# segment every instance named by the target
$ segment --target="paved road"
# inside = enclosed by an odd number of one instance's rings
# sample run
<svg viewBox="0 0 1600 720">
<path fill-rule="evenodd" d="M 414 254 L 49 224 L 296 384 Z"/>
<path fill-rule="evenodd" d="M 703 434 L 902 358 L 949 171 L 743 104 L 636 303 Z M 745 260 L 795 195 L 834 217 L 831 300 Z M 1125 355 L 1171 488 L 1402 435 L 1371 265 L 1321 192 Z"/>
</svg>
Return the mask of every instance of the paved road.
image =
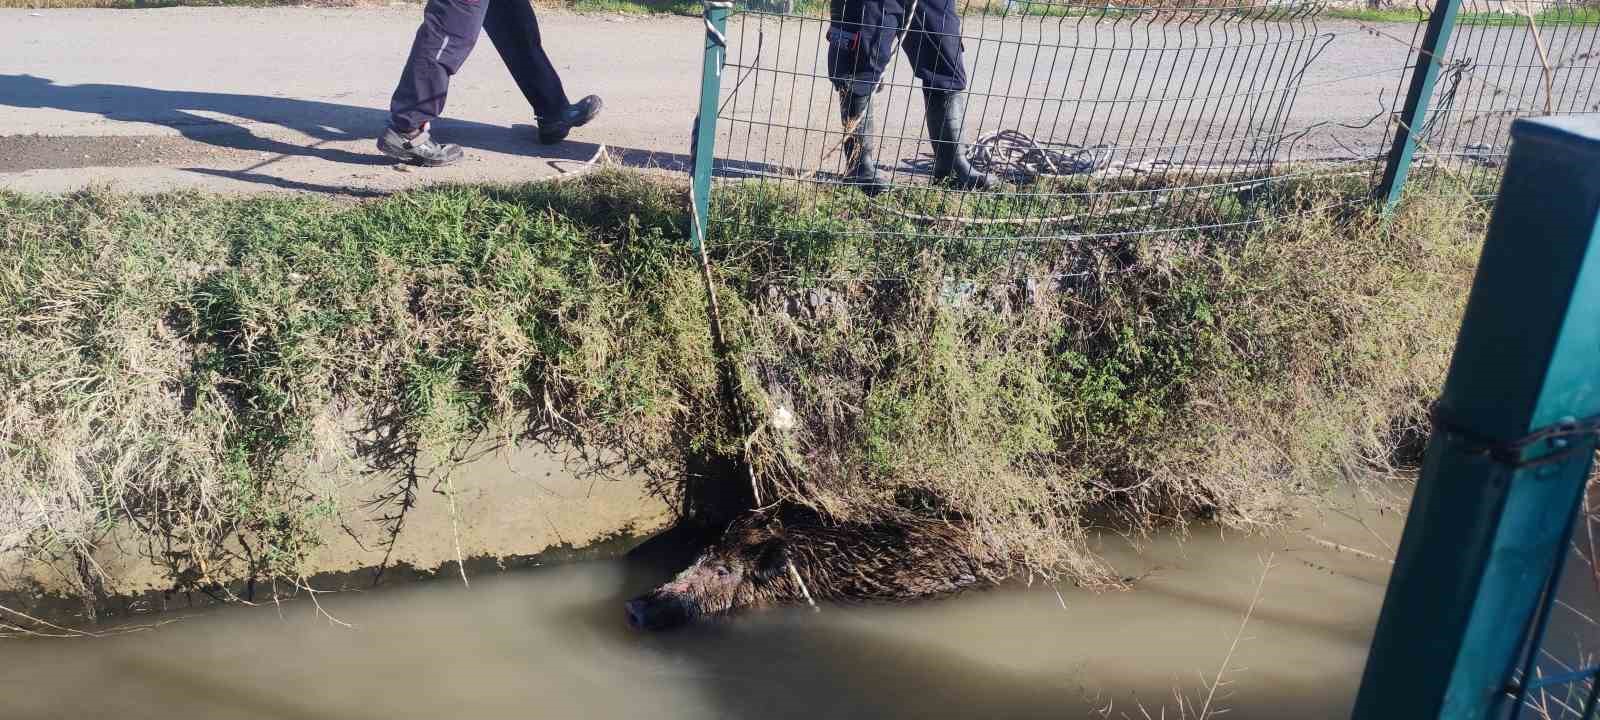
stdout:
<svg viewBox="0 0 1600 720">
<path fill-rule="evenodd" d="M 0 10 L 0 188 L 57 192 L 101 181 L 134 190 L 198 187 L 234 193 L 279 189 L 362 195 L 438 181 L 511 181 L 572 171 L 605 144 L 612 159 L 635 165 L 681 166 L 693 115 L 702 39 L 699 20 L 541 13 L 545 41 L 573 96 L 600 91 L 608 102 L 604 116 L 552 149 L 535 144 L 531 114 L 486 39 L 457 77 L 447 113 L 435 133 L 466 146 L 472 160 L 456 168 L 401 171 L 372 151 L 372 138 L 383 126 L 387 100 L 420 14 L 414 5 L 369 9 L 173 9 L 144 11 Z M 1192 71 L 1183 75 L 1234 78 L 1234 95 L 1272 96 L 1276 84 L 1253 92 L 1220 57 L 1177 48 L 1207 45 L 1206 29 L 1154 30 L 1106 25 L 1065 37 L 1041 23 L 1018 30 L 990 21 L 969 26 L 968 61 L 973 67 L 976 108 L 987 91 L 1033 98 L 1026 102 L 992 102 L 974 111 L 978 127 L 1026 126 L 1057 139 L 1095 138 L 1112 130 L 1112 114 L 1065 113 L 1060 98 L 1100 98 L 1108 109 L 1127 98 L 1160 99 L 1149 116 L 1118 115 L 1124 142 L 1181 147 L 1184 136 L 1208 137 L 1204 111 L 1180 113 L 1181 100 L 1206 94 L 1192 78 L 1129 64 L 1131 43 L 1166 48 L 1152 55 Z M 724 146 L 732 157 L 805 166 L 786 152 L 821 156 L 832 121 L 826 106 L 800 112 L 808 101 L 792 79 L 783 91 L 784 72 L 814 72 L 818 24 L 765 25 L 762 60 L 754 62 L 757 24 L 736 25 L 732 40 L 748 62 L 767 68 L 738 87 L 743 107 L 726 106 L 737 122 L 724 127 Z M 1291 129 L 1328 121 L 1362 122 L 1380 110 L 1380 96 L 1392 100 L 1405 44 L 1366 33 L 1354 24 L 1324 20 L 1315 31 L 1330 44 L 1309 66 L 1288 124 Z M 1380 127 L 1319 132 L 1295 151 L 1300 156 L 1372 150 Z M 886 133 L 915 135 L 921 107 L 903 90 L 883 99 Z M 803 130 L 781 139 L 790 149 L 774 155 L 767 121 L 780 116 Z M 1243 37 L 1309 48 L 1307 29 Z M 1072 68 L 1053 75 L 998 73 L 1021 57 L 1025 66 Z M 1100 48 L 1074 56 L 1040 54 L 1039 44 Z M 914 144 L 892 149 L 886 166 L 918 156 Z M 1411 27 L 1388 26 L 1392 35 L 1409 40 Z M 1054 117 L 1043 132 L 1039 117 Z M 1131 68 L 1109 75 L 1103 67 Z"/>
<path fill-rule="evenodd" d="M 576 131 L 569 142 L 549 149 L 536 143 L 532 115 L 486 37 L 454 81 L 446 119 L 435 132 L 467 147 L 472 159 L 459 167 L 400 172 L 373 150 L 373 139 L 385 124 L 387 103 L 421 14 L 416 5 L 370 9 L 175 9 L 144 11 L 39 10 L 0 13 L 0 188 L 55 192 L 102 180 L 135 190 L 198 186 L 225 191 L 282 189 L 365 194 L 434 181 L 515 180 L 558 173 L 592 157 L 601 141 L 620 159 L 644 164 L 657 152 L 665 164 L 687 151 L 699 66 L 697 22 L 683 18 L 638 19 L 550 13 L 542 33 L 572 95 L 603 91 L 609 108 L 596 124 Z"/>
</svg>

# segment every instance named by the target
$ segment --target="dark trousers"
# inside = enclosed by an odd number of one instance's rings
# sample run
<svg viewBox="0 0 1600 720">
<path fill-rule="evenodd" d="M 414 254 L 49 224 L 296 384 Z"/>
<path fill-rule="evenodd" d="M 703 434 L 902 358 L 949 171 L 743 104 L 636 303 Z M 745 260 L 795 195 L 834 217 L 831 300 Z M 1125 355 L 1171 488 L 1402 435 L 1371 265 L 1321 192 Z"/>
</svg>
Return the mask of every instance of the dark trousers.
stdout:
<svg viewBox="0 0 1600 720">
<path fill-rule="evenodd" d="M 862 96 L 872 92 L 890 61 L 894 37 L 903 26 L 907 29 L 901 47 L 925 88 L 952 91 L 965 90 L 967 85 L 960 32 L 960 20 L 954 0 L 918 0 L 908 25 L 905 14 L 912 0 L 831 0 L 828 64 L 831 79 L 838 89 Z"/>
<path fill-rule="evenodd" d="M 450 78 L 458 71 L 473 49 L 481 30 L 487 33 L 538 118 L 556 118 L 569 104 L 559 76 L 542 47 L 536 17 L 529 0 L 428 0 L 422 24 L 417 33 L 399 84 L 391 100 L 391 124 L 396 131 L 411 133 L 438 117 L 444 108 Z"/>
</svg>

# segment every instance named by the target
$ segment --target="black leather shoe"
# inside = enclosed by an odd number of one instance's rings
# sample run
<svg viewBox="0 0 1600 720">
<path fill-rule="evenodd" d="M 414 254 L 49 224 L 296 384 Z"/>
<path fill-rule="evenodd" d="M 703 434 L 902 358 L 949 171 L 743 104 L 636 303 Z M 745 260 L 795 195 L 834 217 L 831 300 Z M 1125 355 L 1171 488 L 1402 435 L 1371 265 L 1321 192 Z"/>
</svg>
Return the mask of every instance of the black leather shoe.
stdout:
<svg viewBox="0 0 1600 720">
<path fill-rule="evenodd" d="M 559 117 L 552 119 L 540 118 L 538 122 L 540 143 L 548 145 L 560 142 L 566 138 L 572 128 L 585 125 L 598 115 L 603 107 L 603 101 L 597 95 L 590 95 L 571 105 L 562 111 Z"/>
</svg>

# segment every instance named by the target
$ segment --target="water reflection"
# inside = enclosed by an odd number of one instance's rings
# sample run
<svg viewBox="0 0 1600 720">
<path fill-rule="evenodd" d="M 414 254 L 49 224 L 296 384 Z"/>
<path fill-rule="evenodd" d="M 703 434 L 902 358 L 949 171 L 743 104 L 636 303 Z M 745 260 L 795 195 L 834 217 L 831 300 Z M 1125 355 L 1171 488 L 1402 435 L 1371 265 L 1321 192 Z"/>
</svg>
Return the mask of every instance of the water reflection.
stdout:
<svg viewBox="0 0 1600 720">
<path fill-rule="evenodd" d="M 1139 555 L 1108 541 L 1106 552 L 1130 574 L 1155 571 L 1133 592 L 1099 595 L 1038 584 L 911 606 L 785 611 L 736 622 L 656 635 L 631 632 L 622 620 L 621 600 L 661 581 L 669 569 L 639 562 L 593 562 L 476 580 L 469 591 L 443 581 L 384 591 L 324 596 L 323 609 L 355 627 L 334 626 L 306 602 L 209 611 L 153 631 L 106 639 L 0 643 L 0 718 L 120 718 L 653 718 L 1088 718 L 1110 705 L 1110 717 L 1140 717 L 1138 704 L 1172 715 L 1174 687 L 1194 697 L 1222 660 L 1259 577 L 1261 556 L 1276 552 L 1277 561 L 1237 658 L 1229 706 L 1232 718 L 1347 717 L 1388 572 L 1387 564 L 1324 549 L 1293 533 L 1253 539 L 1206 536 L 1153 542 Z M 1318 535 L 1357 545 L 1366 529 L 1323 527 Z M 1390 517 L 1377 530 L 1396 538 L 1399 519 Z"/>
</svg>

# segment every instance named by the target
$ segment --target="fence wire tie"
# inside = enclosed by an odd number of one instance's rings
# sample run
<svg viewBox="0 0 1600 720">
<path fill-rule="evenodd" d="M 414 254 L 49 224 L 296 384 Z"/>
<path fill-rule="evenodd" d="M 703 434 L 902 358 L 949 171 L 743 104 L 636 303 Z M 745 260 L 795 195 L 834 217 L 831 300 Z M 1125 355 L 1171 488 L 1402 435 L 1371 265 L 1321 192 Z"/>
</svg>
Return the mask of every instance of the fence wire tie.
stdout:
<svg viewBox="0 0 1600 720">
<path fill-rule="evenodd" d="M 734 2 L 727 0 L 708 0 L 703 3 L 703 20 L 708 40 L 724 50 L 718 64 L 717 76 L 720 78 L 722 71 L 726 64 L 726 52 L 727 44 L 725 35 L 716 28 L 711 18 L 712 11 L 716 9 L 726 9 L 731 10 L 736 6 Z"/>
<path fill-rule="evenodd" d="M 1535 430 L 1521 437 L 1503 441 L 1493 440 L 1466 428 L 1450 419 L 1447 411 L 1436 401 L 1430 406 L 1429 417 L 1436 430 L 1464 439 L 1473 446 L 1464 451 L 1469 455 L 1485 457 L 1512 470 L 1516 470 L 1558 463 L 1582 453 L 1593 453 L 1594 447 L 1585 441 L 1600 440 L 1600 416 L 1581 420 L 1568 418 L 1546 427 Z M 1524 460 L 1523 453 L 1541 443 L 1546 443 L 1549 449 L 1557 451 L 1551 454 Z"/>
</svg>

